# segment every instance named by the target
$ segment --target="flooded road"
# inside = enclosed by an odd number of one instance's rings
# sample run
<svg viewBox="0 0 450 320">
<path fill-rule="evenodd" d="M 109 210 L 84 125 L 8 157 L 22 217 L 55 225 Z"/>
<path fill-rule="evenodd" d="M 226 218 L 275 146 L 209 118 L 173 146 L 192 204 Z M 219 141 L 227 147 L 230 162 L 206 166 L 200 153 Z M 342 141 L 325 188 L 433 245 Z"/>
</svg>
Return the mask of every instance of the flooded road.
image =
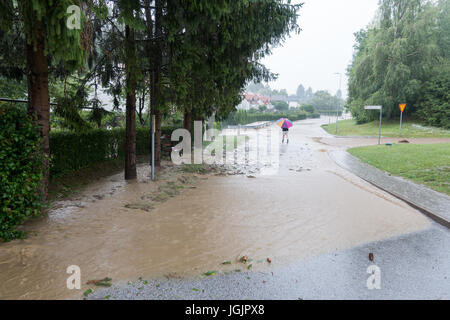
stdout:
<svg viewBox="0 0 450 320">
<path fill-rule="evenodd" d="M 253 270 L 268 270 L 301 259 L 425 229 L 430 226 L 429 220 L 412 208 L 338 167 L 328 156 L 328 151 L 346 147 L 341 140 L 331 137 L 320 128 L 321 120 L 309 120 L 296 123 L 290 134 L 290 144 L 279 145 L 276 166 L 250 169 L 245 175 L 200 175 L 167 168 L 157 184 L 150 182 L 148 166 L 139 166 L 139 180 L 133 183 L 123 183 L 121 174 L 100 181 L 90 186 L 77 198 L 54 204 L 47 217 L 28 223 L 25 228 L 31 232 L 28 239 L 0 245 L 0 299 L 79 299 L 87 288 L 86 281 L 112 277 L 113 282 L 134 280 L 138 278 L 181 277 L 195 278 L 208 271 L 223 272 L 247 268 L 237 261 L 245 255 L 252 259 Z M 83 287 L 80 291 L 66 289 L 67 269 L 70 265 L 80 266 Z M 260 130 L 263 135 L 270 132 L 278 135 L 280 128 L 272 127 Z M 232 261 L 231 265 L 222 266 L 223 261 Z M 265 262 L 269 257 L 273 264 Z"/>
</svg>

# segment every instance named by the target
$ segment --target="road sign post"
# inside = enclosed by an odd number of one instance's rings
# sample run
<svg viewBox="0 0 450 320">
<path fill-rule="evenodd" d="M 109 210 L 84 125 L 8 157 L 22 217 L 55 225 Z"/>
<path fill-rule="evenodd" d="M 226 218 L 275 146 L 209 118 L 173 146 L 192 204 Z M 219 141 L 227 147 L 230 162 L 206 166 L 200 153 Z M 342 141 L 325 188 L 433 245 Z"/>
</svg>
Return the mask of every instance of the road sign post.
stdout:
<svg viewBox="0 0 450 320">
<path fill-rule="evenodd" d="M 402 134 L 402 128 L 403 116 L 403 112 L 404 112 L 407 105 L 408 104 L 401 104 L 399 105 L 401 113 L 400 120 L 400 137 Z"/>
<path fill-rule="evenodd" d="M 379 127 L 379 136 L 378 143 L 380 146 L 381 142 L 381 132 L 382 116 L 382 106 L 367 106 L 366 105 L 365 110 L 380 110 L 380 114 Z"/>
</svg>

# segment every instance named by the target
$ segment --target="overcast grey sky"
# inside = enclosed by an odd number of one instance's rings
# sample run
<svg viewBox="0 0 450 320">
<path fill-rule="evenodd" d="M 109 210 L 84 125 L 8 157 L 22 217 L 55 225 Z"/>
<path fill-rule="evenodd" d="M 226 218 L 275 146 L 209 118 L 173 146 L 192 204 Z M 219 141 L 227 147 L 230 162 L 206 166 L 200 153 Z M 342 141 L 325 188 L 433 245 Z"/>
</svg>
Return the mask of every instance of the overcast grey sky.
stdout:
<svg viewBox="0 0 450 320">
<path fill-rule="evenodd" d="M 333 74 L 340 71 L 343 75 L 342 87 L 344 96 L 347 97 L 347 81 L 346 70 L 353 56 L 354 33 L 367 26 L 375 16 L 377 8 L 378 0 L 304 0 L 302 1 L 292 1 L 295 3 L 304 2 L 304 6 L 300 11 L 299 24 L 302 28 L 302 32 L 287 39 L 283 47 L 274 48 L 272 56 L 264 58 L 263 62 L 272 72 L 280 74 L 278 80 L 269 84 L 274 89 L 286 89 L 290 94 L 294 94 L 300 83 L 307 87 L 311 86 L 314 91 L 325 89 L 334 94 L 339 88 L 339 76 Z"/>
</svg>

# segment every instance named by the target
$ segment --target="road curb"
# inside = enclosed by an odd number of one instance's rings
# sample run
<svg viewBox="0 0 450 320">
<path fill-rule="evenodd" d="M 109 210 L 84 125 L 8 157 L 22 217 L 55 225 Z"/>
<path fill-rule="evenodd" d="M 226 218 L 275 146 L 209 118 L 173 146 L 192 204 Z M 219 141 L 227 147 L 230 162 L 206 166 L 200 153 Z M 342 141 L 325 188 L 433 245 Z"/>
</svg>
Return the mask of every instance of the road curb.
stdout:
<svg viewBox="0 0 450 320">
<path fill-rule="evenodd" d="M 444 194 L 435 191 L 423 186 L 399 177 L 390 176 L 384 172 L 359 160 L 359 159 L 353 156 L 346 151 L 331 151 L 329 154 L 333 161 L 342 168 L 351 172 L 369 183 L 386 192 L 407 203 L 438 223 L 450 229 L 450 197 Z"/>
</svg>

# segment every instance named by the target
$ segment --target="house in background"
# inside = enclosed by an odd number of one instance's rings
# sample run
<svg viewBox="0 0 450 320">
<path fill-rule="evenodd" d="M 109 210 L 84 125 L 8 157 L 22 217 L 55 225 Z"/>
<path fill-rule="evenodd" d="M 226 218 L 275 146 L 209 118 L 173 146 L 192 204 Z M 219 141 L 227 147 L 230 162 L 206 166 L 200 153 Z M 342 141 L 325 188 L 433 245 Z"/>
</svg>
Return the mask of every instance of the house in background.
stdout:
<svg viewBox="0 0 450 320">
<path fill-rule="evenodd" d="M 257 109 L 262 105 L 266 106 L 268 110 L 270 110 L 274 108 L 274 107 L 271 102 L 271 98 L 270 97 L 266 97 L 258 94 L 248 93 L 244 93 L 243 99 L 242 101 L 237 107 L 238 110 L 243 110 L 248 111 L 252 109 Z"/>
</svg>

